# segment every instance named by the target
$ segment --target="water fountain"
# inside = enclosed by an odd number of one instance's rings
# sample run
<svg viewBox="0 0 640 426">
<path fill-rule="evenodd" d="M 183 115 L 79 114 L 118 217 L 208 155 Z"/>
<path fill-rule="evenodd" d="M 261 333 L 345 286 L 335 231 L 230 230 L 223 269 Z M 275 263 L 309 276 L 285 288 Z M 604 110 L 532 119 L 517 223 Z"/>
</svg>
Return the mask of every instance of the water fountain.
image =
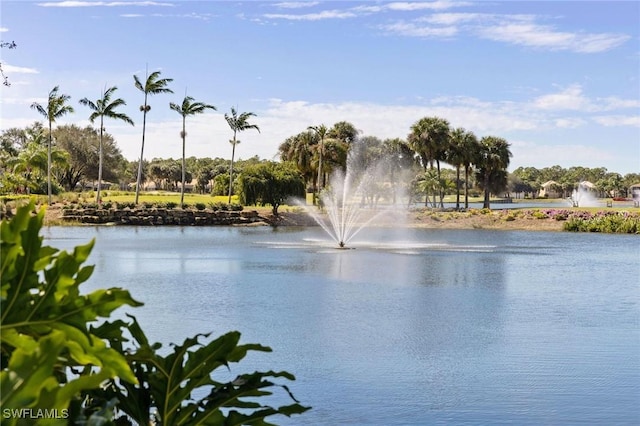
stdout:
<svg viewBox="0 0 640 426">
<path fill-rule="evenodd" d="M 321 209 L 314 206 L 303 206 L 305 210 L 326 232 L 341 249 L 350 248 L 346 245 L 363 229 L 377 222 L 385 215 L 397 210 L 395 204 L 389 201 L 389 194 L 397 189 L 393 184 L 387 181 L 388 171 L 388 163 L 386 159 L 382 158 L 374 162 L 364 162 L 364 148 L 353 145 L 348 155 L 346 171 L 338 170 L 333 172 L 330 176 L 327 187 L 322 190 L 319 196 Z M 398 199 L 402 198 L 397 195 L 391 199 Z M 380 201 L 385 198 L 384 206 Z"/>
<path fill-rule="evenodd" d="M 573 190 L 571 197 L 570 196 L 569 201 L 573 207 L 598 207 L 600 204 L 594 194 L 586 182 L 580 182 L 577 188 Z"/>
</svg>

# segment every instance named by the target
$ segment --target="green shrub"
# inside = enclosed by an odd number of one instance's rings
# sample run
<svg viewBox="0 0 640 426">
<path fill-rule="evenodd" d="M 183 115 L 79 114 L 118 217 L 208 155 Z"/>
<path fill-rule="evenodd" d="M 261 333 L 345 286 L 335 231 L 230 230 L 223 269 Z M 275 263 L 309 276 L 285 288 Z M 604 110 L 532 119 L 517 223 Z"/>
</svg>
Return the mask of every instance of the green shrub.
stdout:
<svg viewBox="0 0 640 426">
<path fill-rule="evenodd" d="M 510 213 L 504 216 L 503 215 L 503 220 L 506 221 L 515 221 L 516 219 L 515 215 L 514 215 Z"/>
<path fill-rule="evenodd" d="M 136 207 L 136 206 L 134 202 L 116 202 L 116 208 L 121 210 L 124 209 L 128 208 L 131 209 L 135 209 Z"/>
<path fill-rule="evenodd" d="M 532 211 L 532 216 L 537 219 L 547 219 L 548 217 L 548 215 L 541 211 L 537 210 L 533 212 Z"/>
<path fill-rule="evenodd" d="M 90 202 L 88 203 L 83 203 L 81 206 L 82 208 L 87 209 L 98 209 L 99 207 L 98 203 L 94 202 Z"/>
<path fill-rule="evenodd" d="M 214 211 L 227 211 L 229 206 L 228 205 L 228 204 L 218 201 L 219 202 L 215 202 L 209 203 L 210 208 Z"/>
<path fill-rule="evenodd" d="M 640 216 L 636 215 L 618 214 L 600 214 L 595 216 L 585 217 L 571 217 L 563 224 L 563 229 L 567 231 L 580 232 L 624 233 L 631 234 L 640 234 Z"/>
<path fill-rule="evenodd" d="M 206 208 L 206 204 L 201 202 L 197 202 L 196 204 L 195 202 L 195 208 L 200 211 L 205 210 Z"/>
</svg>

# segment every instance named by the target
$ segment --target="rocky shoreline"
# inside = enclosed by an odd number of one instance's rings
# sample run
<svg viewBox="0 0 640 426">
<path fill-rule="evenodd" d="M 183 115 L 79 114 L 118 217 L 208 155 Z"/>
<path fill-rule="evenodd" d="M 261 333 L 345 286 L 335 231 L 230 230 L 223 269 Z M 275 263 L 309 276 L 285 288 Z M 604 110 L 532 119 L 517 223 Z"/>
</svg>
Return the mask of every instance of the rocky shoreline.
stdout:
<svg viewBox="0 0 640 426">
<path fill-rule="evenodd" d="M 56 205 L 47 207 L 45 218 L 45 225 L 101 224 L 133 226 L 317 226 L 316 222 L 307 214 L 299 211 L 284 211 L 275 217 L 268 208 L 259 208 L 255 210 L 233 211 L 223 211 L 151 208 L 97 209 L 93 208 L 81 209 L 64 209 Z M 501 210 L 481 213 L 474 211 L 459 212 L 453 211 L 437 211 L 425 209 L 384 216 L 376 222 L 376 226 L 399 226 L 424 228 L 459 229 L 516 230 L 541 231 L 562 231 L 564 222 L 551 218 L 538 218 L 527 215 L 510 215 Z"/>
</svg>

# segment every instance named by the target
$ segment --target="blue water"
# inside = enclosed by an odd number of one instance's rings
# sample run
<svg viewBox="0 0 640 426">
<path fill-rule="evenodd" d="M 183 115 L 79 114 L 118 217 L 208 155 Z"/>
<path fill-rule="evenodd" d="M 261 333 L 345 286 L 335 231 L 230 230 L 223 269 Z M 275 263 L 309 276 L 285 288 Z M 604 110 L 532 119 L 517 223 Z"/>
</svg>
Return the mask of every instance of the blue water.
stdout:
<svg viewBox="0 0 640 426">
<path fill-rule="evenodd" d="M 260 343 L 273 347 L 273 354 L 256 353 L 232 367 L 231 376 L 257 369 L 288 370 L 298 379 L 289 385 L 296 398 L 314 409 L 294 418 L 273 418 L 278 424 L 347 425 L 501 424 L 640 424 L 640 240 L 637 236 L 617 235 L 471 230 L 366 229 L 351 250 L 336 250 L 319 228 L 212 228 L 52 227 L 43 232 L 49 244 L 66 249 L 95 237 L 97 242 L 89 261 L 97 266 L 85 289 L 115 286 L 125 287 L 146 306 L 127 311 L 136 315 L 152 341 L 179 342 L 197 333 L 212 332 L 214 336 L 230 330 L 241 330 L 244 343 Z M 277 404 L 290 402 L 283 395 L 275 395 Z"/>
</svg>

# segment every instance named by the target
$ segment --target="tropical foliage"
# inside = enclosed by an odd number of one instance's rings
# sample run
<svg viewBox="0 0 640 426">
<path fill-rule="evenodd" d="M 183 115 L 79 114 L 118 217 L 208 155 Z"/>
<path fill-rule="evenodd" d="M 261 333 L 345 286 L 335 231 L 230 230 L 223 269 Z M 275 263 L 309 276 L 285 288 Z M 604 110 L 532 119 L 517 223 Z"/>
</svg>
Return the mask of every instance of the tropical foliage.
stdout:
<svg viewBox="0 0 640 426">
<path fill-rule="evenodd" d="M 250 352 L 270 352 L 270 348 L 257 344 L 239 344 L 240 332 L 234 331 L 207 342 L 209 334 L 199 334 L 166 351 L 157 343 L 150 343 L 134 316 L 128 315 L 130 321 L 109 319 L 115 310 L 126 305 L 133 307 L 142 305 L 125 290 L 118 288 L 97 290 L 87 294 L 81 293 L 80 286 L 90 278 L 94 267 L 84 265 L 93 247 L 93 241 L 68 252 L 45 246 L 39 233 L 43 224 L 44 209 L 33 215 L 34 203 L 18 208 L 14 218 L 0 223 L 1 243 L 1 344 L 0 401 L 4 413 L 18 413 L 3 418 L 3 424 L 12 425 L 25 424 L 25 419 L 20 417 L 23 409 L 44 410 L 56 419 L 40 420 L 41 424 L 104 424 L 113 420 L 120 424 L 147 424 L 151 421 L 164 425 L 201 424 L 267 424 L 263 419 L 277 414 L 290 416 L 309 410 L 298 403 L 282 380 L 295 380 L 289 372 L 253 372 L 222 380 L 213 377 L 214 371 L 240 361 Z M 276 389 L 280 389 L 293 400 L 291 404 L 274 408 L 261 402 Z"/>
<path fill-rule="evenodd" d="M 237 139 L 237 133 L 251 129 L 254 129 L 260 132 L 259 126 L 249 123 L 249 119 L 257 114 L 249 112 L 238 113 L 235 108 L 231 107 L 231 114 L 225 114 L 225 119 L 233 132 L 233 138 L 229 141 L 232 146 L 232 153 L 229 171 L 229 191 L 228 193 L 229 203 L 231 203 L 233 184 L 233 167 L 235 155 L 236 145 L 241 142 Z"/>
<path fill-rule="evenodd" d="M 506 188 L 507 180 L 507 168 L 512 155 L 509 149 L 509 144 L 505 139 L 491 136 L 485 136 L 480 141 L 480 147 L 478 153 L 478 158 L 476 163 L 478 167 L 477 172 L 478 180 L 479 184 L 484 191 L 484 197 L 483 208 L 490 208 L 490 194 L 500 192 Z"/>
<path fill-rule="evenodd" d="M 52 187 L 51 178 L 52 156 L 52 124 L 58 119 L 75 110 L 72 107 L 66 103 L 70 100 L 70 96 L 65 94 L 59 94 L 59 86 L 55 86 L 49 93 L 46 106 L 35 102 L 31 104 L 31 108 L 35 110 L 48 120 L 47 167 L 47 191 L 49 205 L 52 201 Z"/>
<path fill-rule="evenodd" d="M 484 193 L 484 206 L 489 208 L 491 197 L 537 197 L 543 184 L 567 198 L 581 181 L 587 180 L 594 184 L 600 197 L 631 198 L 630 186 L 640 183 L 640 173 L 630 173 L 625 176 L 599 168 L 572 167 L 567 169 L 557 166 L 544 168 L 520 167 L 512 173 L 507 172 L 511 157 L 510 144 L 498 136 L 475 137 L 474 133 L 461 127 L 453 128 L 445 117 L 427 116 L 415 121 L 406 137 L 381 141 L 374 135 L 361 135 L 354 125 L 342 120 L 329 127 L 324 124 L 308 126 L 301 132 L 285 139 L 279 146 L 279 159 L 284 162 L 292 162 L 302 176 L 306 191 L 317 195 L 328 183 L 332 173 L 345 170 L 347 161 L 356 146 L 369 145 L 369 155 L 384 155 L 388 160 L 388 168 L 382 179 L 388 194 L 395 204 L 402 189 L 408 196 L 409 204 L 423 197 L 427 206 L 443 207 L 444 195 L 456 194 L 456 209 L 462 208 L 461 196 L 464 191 L 464 209 L 469 207 L 469 197 Z M 239 196 L 239 179 L 244 167 L 262 161 L 258 158 L 235 161 L 239 133 L 250 129 L 261 130 L 249 120 L 257 115 L 251 112 L 239 112 L 234 108 L 223 116 L 232 131 L 231 161 L 218 158 L 186 158 L 186 117 L 215 107 L 195 101 L 189 95 L 179 104 L 170 103 L 169 107 L 182 115 L 182 160 L 176 171 L 176 161 L 171 158 L 144 159 L 147 114 L 150 110 L 149 95 L 173 92 L 168 86 L 172 79 L 162 77 L 159 70 L 146 75 L 144 80 L 134 75 L 134 86 L 144 94 L 142 136 L 140 158 L 128 162 L 120 154 L 115 140 L 105 131 L 102 118 L 108 117 L 133 123 L 127 116 L 115 110 L 125 104 L 123 99 L 110 100 L 116 88 L 106 89 L 99 100 L 94 103 L 85 98 L 80 102 L 92 108 L 91 120 L 101 119 L 96 130 L 53 126 L 57 119 L 74 110 L 67 104 L 69 97 L 60 93 L 57 86 L 51 91 L 46 104 L 33 103 L 32 107 L 48 120 L 48 141 L 42 124 L 37 123 L 24 129 L 5 129 L 0 136 L 0 194 L 44 193 L 45 180 L 49 203 L 53 202 L 51 195 L 64 189 L 81 191 L 89 185 L 97 189 L 96 200 L 100 202 L 100 191 L 103 183 L 124 190 L 135 187 L 137 205 L 141 190 L 180 190 L 182 199 L 186 191 L 232 196 L 234 192 Z M 98 147 L 97 162 L 91 150 L 95 142 Z M 46 145 L 46 169 L 42 167 L 45 141 Z"/>
<path fill-rule="evenodd" d="M 170 108 L 180 114 L 182 118 L 182 130 L 180 134 L 182 141 L 181 188 L 181 199 L 180 204 L 182 209 L 184 202 L 184 196 L 186 177 L 186 162 L 185 158 L 186 134 L 186 117 L 206 112 L 207 109 L 216 110 L 215 106 L 199 102 L 195 102 L 194 98 L 190 96 L 185 96 L 181 104 L 170 103 Z"/>
<path fill-rule="evenodd" d="M 278 207 L 292 198 L 297 198 L 304 199 L 305 195 L 305 189 L 303 180 L 300 174 L 292 164 L 286 163 L 266 162 L 246 167 L 239 179 L 239 185 L 241 189 L 241 197 L 240 199 L 243 204 L 254 204 L 271 205 L 273 214 L 278 215 Z"/>
<path fill-rule="evenodd" d="M 123 99 L 119 98 L 113 100 L 111 99 L 117 90 L 117 87 L 114 86 L 104 90 L 100 98 L 94 102 L 86 98 L 81 99 L 80 103 L 88 107 L 92 112 L 89 117 L 89 121 L 92 123 L 99 118 L 100 122 L 99 132 L 98 169 L 96 200 L 99 204 L 101 200 L 100 195 L 102 182 L 103 162 L 103 145 L 105 128 L 104 127 L 104 119 L 107 118 L 123 121 L 134 126 L 134 123 L 126 114 L 116 111 L 116 109 L 127 104 Z"/>
<path fill-rule="evenodd" d="M 139 107 L 143 114 L 142 140 L 141 147 L 141 152 L 138 164 L 138 168 L 136 180 L 136 190 L 135 203 L 138 204 L 140 188 L 142 184 L 144 153 L 146 126 L 146 121 L 147 113 L 150 111 L 151 107 L 148 103 L 148 96 L 163 93 L 174 93 L 171 89 L 167 87 L 169 83 L 173 81 L 173 79 L 167 78 L 160 78 L 161 71 L 156 71 L 148 75 L 143 83 L 138 76 L 134 75 L 134 85 L 136 88 L 144 93 L 144 103 Z"/>
</svg>

